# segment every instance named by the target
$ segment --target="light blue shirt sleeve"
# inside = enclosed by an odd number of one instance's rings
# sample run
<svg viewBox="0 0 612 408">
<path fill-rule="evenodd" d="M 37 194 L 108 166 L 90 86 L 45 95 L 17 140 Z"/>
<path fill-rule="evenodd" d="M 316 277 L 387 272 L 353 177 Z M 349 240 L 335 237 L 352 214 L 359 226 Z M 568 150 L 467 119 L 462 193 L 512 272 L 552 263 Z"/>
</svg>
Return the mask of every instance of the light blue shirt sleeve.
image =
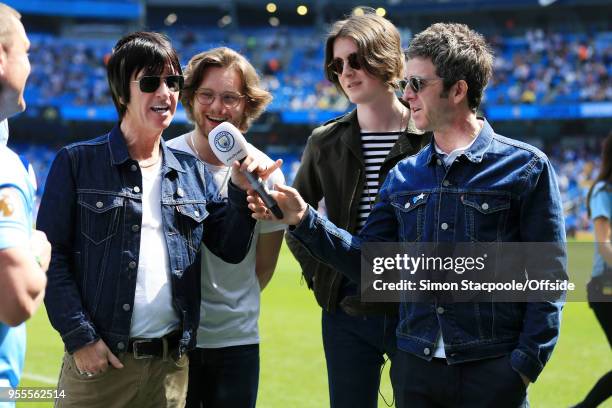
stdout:
<svg viewBox="0 0 612 408">
<path fill-rule="evenodd" d="M 14 187 L 0 187 L 0 249 L 4 249 L 14 247 L 29 247 L 29 242 L 31 220 L 27 210 L 28 206 L 24 196 L 21 191 Z"/>
<path fill-rule="evenodd" d="M 0 161 L 2 165 L 2 171 L 0 175 L 0 249 L 16 247 L 29 247 L 29 240 L 33 226 L 32 214 L 35 190 L 30 180 L 30 176 L 18 156 L 5 146 L 0 146 Z"/>
<path fill-rule="evenodd" d="M 611 208 L 612 203 L 610 199 L 611 193 L 606 191 L 605 187 L 603 183 L 598 183 L 594 188 L 590 200 L 591 219 L 594 220 L 597 218 L 602 217 L 607 218 L 609 221 L 611 218 Z"/>
</svg>

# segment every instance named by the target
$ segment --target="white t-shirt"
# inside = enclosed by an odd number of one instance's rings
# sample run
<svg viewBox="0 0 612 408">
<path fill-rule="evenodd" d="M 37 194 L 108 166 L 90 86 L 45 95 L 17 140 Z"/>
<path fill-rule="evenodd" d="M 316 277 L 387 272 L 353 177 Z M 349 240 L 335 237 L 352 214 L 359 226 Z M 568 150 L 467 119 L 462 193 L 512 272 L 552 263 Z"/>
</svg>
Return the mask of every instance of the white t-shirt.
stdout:
<svg viewBox="0 0 612 408">
<path fill-rule="evenodd" d="M 442 158 L 446 166 L 448 167 L 459 157 L 467 150 L 472 146 L 476 139 L 475 137 L 468 145 L 458 148 L 447 154 L 434 142 L 434 146 L 436 153 L 442 156 Z M 432 357 L 441 358 L 446 358 L 442 333 L 441 332 L 436 343 L 434 352 Z"/>
<path fill-rule="evenodd" d="M 258 322 L 260 307 L 260 288 L 256 273 L 256 249 L 259 235 L 282 230 L 286 227 L 278 222 L 258 222 L 255 227 L 253 239 L 245 259 L 238 264 L 230 264 L 223 261 L 202 244 L 201 315 L 197 338 L 197 348 L 218 348 L 259 343 Z M 227 186 L 230 168 L 223 166 L 216 166 L 203 162 L 212 175 L 220 197 L 227 197 Z M 196 155 L 188 143 L 190 132 L 167 142 L 169 147 Z M 267 187 L 271 189 L 274 184 L 284 184 L 284 177 L 281 171 L 277 170 L 266 181 Z M 249 144 L 249 151 L 255 154 L 265 154 Z"/>
<path fill-rule="evenodd" d="M 180 322 L 179 317 L 173 306 L 169 258 L 163 228 L 161 205 L 161 156 L 158 163 L 148 168 L 141 168 L 142 178 L 142 215 L 141 234 L 135 296 L 130 333 L 130 337 L 156 338 L 161 337 L 177 328 Z"/>
</svg>

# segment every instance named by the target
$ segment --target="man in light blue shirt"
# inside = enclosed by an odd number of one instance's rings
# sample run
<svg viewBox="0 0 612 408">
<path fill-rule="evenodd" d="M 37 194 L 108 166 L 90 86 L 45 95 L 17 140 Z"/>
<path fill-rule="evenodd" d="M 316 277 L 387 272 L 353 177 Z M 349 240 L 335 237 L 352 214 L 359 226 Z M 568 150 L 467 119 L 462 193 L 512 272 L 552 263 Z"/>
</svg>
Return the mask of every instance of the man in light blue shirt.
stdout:
<svg viewBox="0 0 612 408">
<path fill-rule="evenodd" d="M 27 54 L 29 43 L 18 12 L 0 2 L 0 122 L 0 233 L 0 387 L 17 387 L 22 371 L 25 354 L 25 325 L 22 323 L 32 315 L 43 299 L 46 282 L 46 273 L 50 257 L 50 246 L 43 232 L 33 230 L 32 214 L 35 196 L 35 186 L 26 166 L 18 156 L 6 146 L 8 135 L 7 118 L 26 109 L 23 94 L 25 83 L 30 71 L 30 66 Z M 0 402 L 0 407 L 10 407 L 12 403 Z"/>
<path fill-rule="evenodd" d="M 25 167 L 17 155 L 7 148 L 4 141 L 0 148 L 0 161 L 2 165 L 2 172 L 0 172 L 0 250 L 2 254 L 14 248 L 28 248 L 32 226 L 31 212 L 34 201 L 34 189 L 29 181 Z M 25 324 L 21 323 L 13 329 L 9 326 L 19 323 L 20 317 L 14 319 L 4 317 L 0 323 L 0 387 L 11 386 L 15 388 L 18 384 L 25 354 Z M 8 131 L 7 122 L 5 119 L 0 125 L 0 136 L 4 139 L 8 139 Z M 3 281 L 5 272 L 3 267 L 2 274 Z M 2 315 L 6 314 L 3 306 Z"/>
</svg>

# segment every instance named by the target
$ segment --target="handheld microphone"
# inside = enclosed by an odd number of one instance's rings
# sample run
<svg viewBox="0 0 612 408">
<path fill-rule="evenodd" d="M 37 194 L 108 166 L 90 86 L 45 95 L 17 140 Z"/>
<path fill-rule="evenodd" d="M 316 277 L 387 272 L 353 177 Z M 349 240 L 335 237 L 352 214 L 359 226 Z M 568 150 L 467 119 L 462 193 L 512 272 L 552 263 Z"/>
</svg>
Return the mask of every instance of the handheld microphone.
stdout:
<svg viewBox="0 0 612 408">
<path fill-rule="evenodd" d="M 244 137 L 241 133 L 235 126 L 228 122 L 223 122 L 210 131 L 208 139 L 211 148 L 216 157 L 226 165 L 231 166 L 234 161 L 242 162 L 248 154 L 247 147 L 247 143 Z M 284 216 L 282 211 L 275 200 L 271 197 L 267 188 L 261 179 L 256 174 L 245 172 L 245 175 L 252 187 L 259 195 L 265 204 L 278 219 L 282 219 Z"/>
</svg>

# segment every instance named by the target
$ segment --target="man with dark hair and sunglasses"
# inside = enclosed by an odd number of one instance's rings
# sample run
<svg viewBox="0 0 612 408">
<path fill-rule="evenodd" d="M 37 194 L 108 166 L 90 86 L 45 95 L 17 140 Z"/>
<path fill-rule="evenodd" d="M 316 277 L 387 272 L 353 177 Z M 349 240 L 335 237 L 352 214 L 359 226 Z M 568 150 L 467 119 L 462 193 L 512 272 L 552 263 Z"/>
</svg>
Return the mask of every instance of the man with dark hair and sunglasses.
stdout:
<svg viewBox="0 0 612 408">
<path fill-rule="evenodd" d="M 45 303 L 51 323 L 60 334 L 66 349 L 58 385 L 65 398 L 57 399 L 57 405 L 64 407 L 184 407 L 187 388 L 188 361 L 187 352 L 195 346 L 200 307 L 200 246 L 203 241 L 218 257 L 230 262 L 240 262 L 247 252 L 255 223 L 246 207 L 245 189 L 248 183 L 241 170 L 257 171 L 265 176 L 263 167 L 249 156 L 241 165 L 234 163 L 228 187 L 228 201 L 217 200 L 211 174 L 191 155 L 167 147 L 161 135 L 173 119 L 184 80 L 178 57 L 166 36 L 151 32 L 136 32 L 119 39 L 107 64 L 108 81 L 120 121 L 109 133 L 95 139 L 70 145 L 60 150 L 51 166 L 38 217 L 38 226 L 46 232 L 53 247 Z"/>
<path fill-rule="evenodd" d="M 326 39 L 324 70 L 326 77 L 356 106 L 354 110 L 315 129 L 309 138 L 293 185 L 309 204 L 315 207 L 323 199 L 329 219 L 352 233 L 357 233 L 362 229 L 369 214 L 376 201 L 379 187 L 389 171 L 398 161 L 418 151 L 431 137 L 416 129 L 410 119 L 409 110 L 396 95 L 397 81 L 402 77 L 404 62 L 399 32 L 391 22 L 371 11 L 335 22 Z M 300 264 L 306 281 L 322 309 L 322 334 L 327 368 L 330 404 L 332 408 L 358 407 L 368 408 L 377 406 L 381 372 L 385 360 L 394 357 L 397 304 L 367 303 L 361 301 L 357 284 L 342 276 L 339 271 L 313 257 L 300 243 L 288 236 L 287 243 Z"/>
<path fill-rule="evenodd" d="M 263 221 L 257 223 L 249 252 L 240 264 L 230 264 L 214 255 L 204 242 L 202 246 L 202 287 L 201 315 L 196 349 L 190 352 L 189 383 L 186 406 L 196 408 L 255 408 L 259 379 L 259 343 L 258 322 L 260 306 L 260 294 L 272 277 L 277 262 L 285 227 L 283 223 Z M 229 170 L 214 154 L 208 141 L 208 136 L 212 129 L 224 121 L 230 122 L 244 133 L 272 99 L 270 93 L 261 88 L 260 81 L 255 69 L 244 56 L 225 46 L 199 53 L 191 58 L 185 70 L 185 86 L 181 98 L 188 117 L 196 125 L 193 130 L 168 142 L 169 146 L 196 156 L 213 175 L 216 192 L 223 198 L 227 197 Z M 270 189 L 276 184 L 285 184 L 282 172 L 278 169 L 265 181 Z M 249 144 L 249 150 L 266 160 L 270 159 Z"/>
<path fill-rule="evenodd" d="M 567 280 L 564 221 L 560 195 L 554 171 L 547 157 L 535 147 L 496 134 L 487 121 L 476 113 L 492 70 L 493 56 L 484 38 L 464 25 L 436 23 L 414 37 L 407 52 L 404 99 L 408 103 L 417 128 L 433 132 L 433 141 L 418 153 L 398 163 L 390 172 L 381 190 L 379 198 L 359 236 L 354 236 L 327 221 L 303 200 L 294 188 L 279 186 L 273 194 L 286 217 L 282 220 L 292 226 L 289 234 L 309 249 L 313 255 L 354 280 L 360 281 L 361 245 L 366 242 L 502 242 L 551 243 L 543 253 L 522 259 L 517 279 L 524 280 L 526 274 L 546 274 L 552 280 Z M 527 407 L 527 385 L 538 378 L 551 355 L 559 335 L 562 299 L 524 303 L 502 302 L 446 302 L 438 296 L 428 302 L 402 302 L 397 330 L 397 352 L 390 368 L 397 407 Z M 257 219 L 274 219 L 255 195 L 248 197 Z"/>
</svg>

